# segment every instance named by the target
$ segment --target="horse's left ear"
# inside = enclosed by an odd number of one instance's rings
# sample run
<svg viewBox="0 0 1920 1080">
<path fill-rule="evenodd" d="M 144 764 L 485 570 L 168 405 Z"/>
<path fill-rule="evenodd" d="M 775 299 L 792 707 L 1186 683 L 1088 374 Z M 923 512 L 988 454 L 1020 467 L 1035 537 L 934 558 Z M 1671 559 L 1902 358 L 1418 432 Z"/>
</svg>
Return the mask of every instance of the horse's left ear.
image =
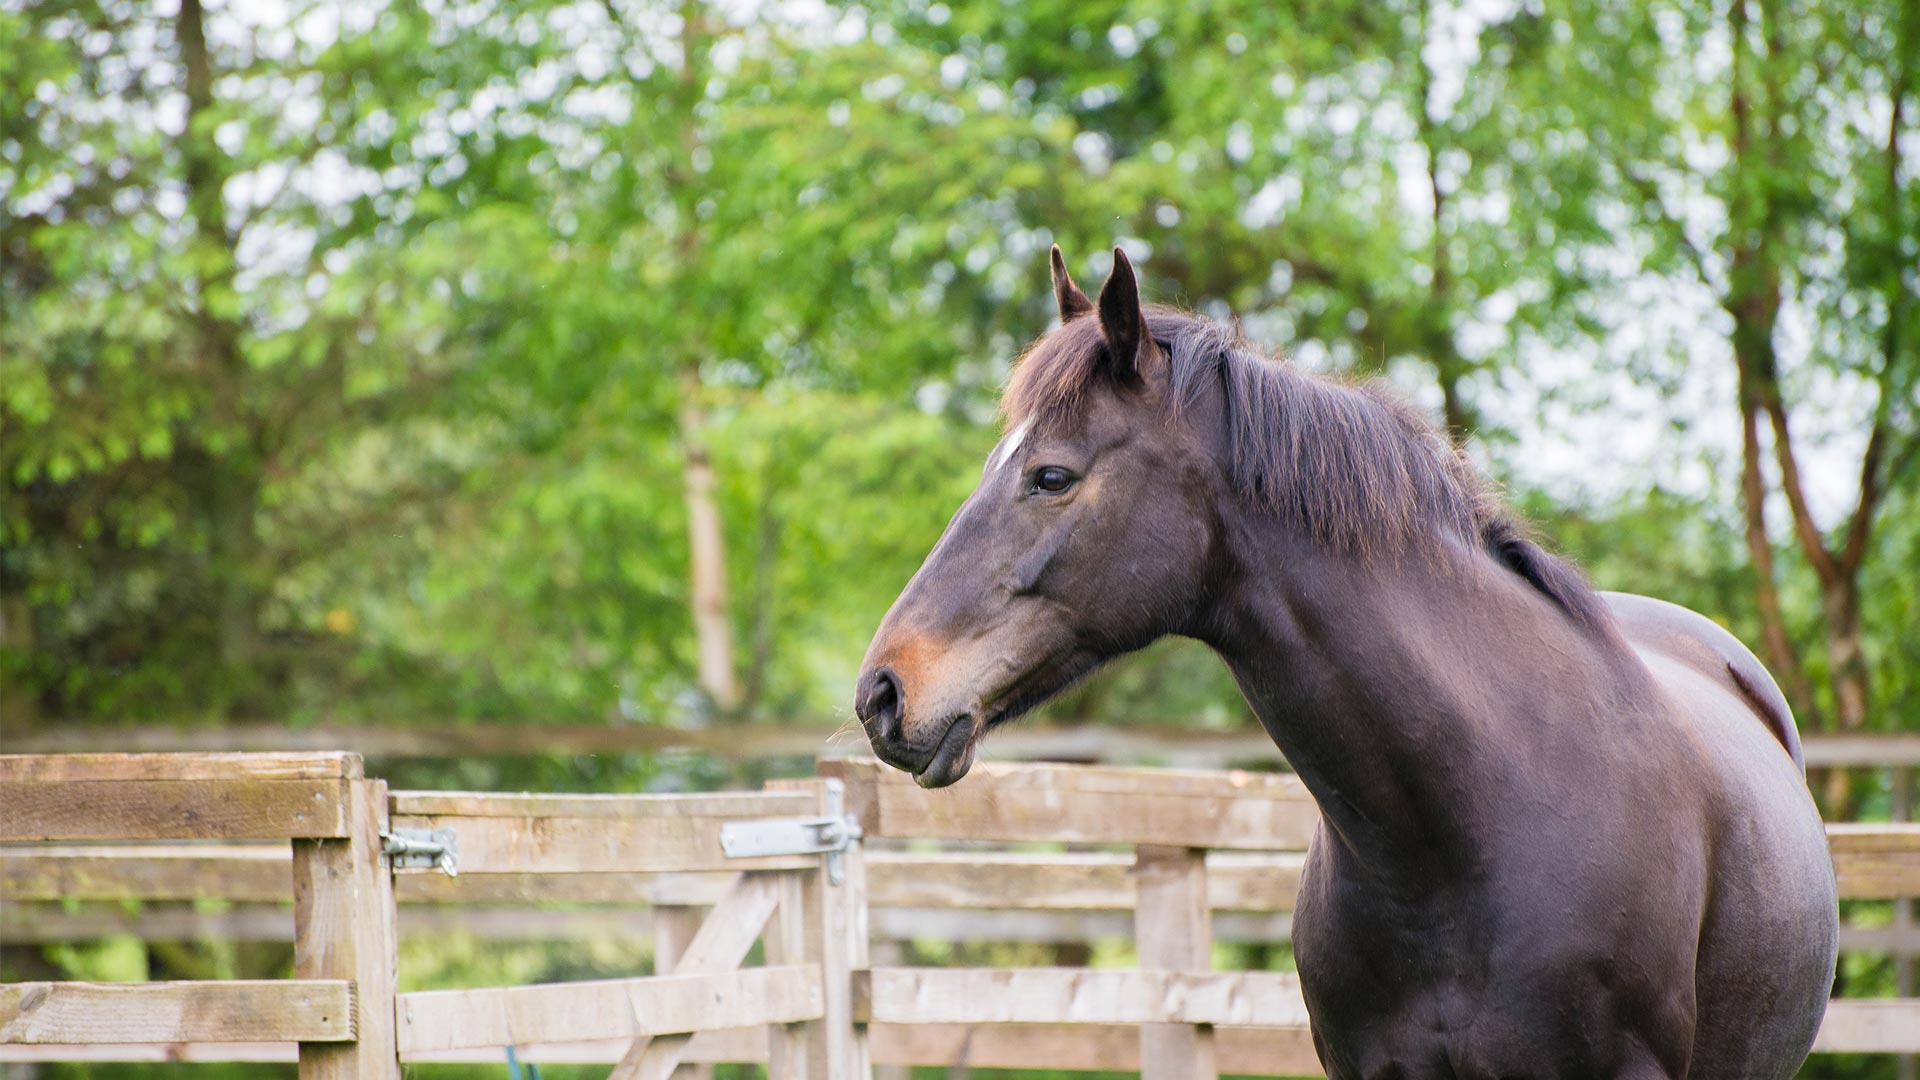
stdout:
<svg viewBox="0 0 1920 1080">
<path fill-rule="evenodd" d="M 1137 378 L 1140 373 L 1140 352 L 1143 347 L 1151 347 L 1134 271 L 1124 251 L 1116 246 L 1112 272 L 1101 290 L 1098 302 L 1100 324 L 1109 352 L 1114 374 L 1125 380 Z"/>
<path fill-rule="evenodd" d="M 1055 245 L 1051 248 L 1050 259 L 1052 282 L 1061 322 L 1066 322 L 1093 309 L 1093 304 L 1072 280 L 1059 247 Z"/>
</svg>

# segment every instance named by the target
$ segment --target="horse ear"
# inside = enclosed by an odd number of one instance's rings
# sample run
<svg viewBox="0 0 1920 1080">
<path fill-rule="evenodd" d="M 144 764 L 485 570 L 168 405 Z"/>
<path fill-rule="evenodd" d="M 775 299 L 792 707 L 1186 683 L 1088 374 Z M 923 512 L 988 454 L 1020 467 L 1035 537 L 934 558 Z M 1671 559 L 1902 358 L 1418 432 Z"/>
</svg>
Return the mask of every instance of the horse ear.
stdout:
<svg viewBox="0 0 1920 1080">
<path fill-rule="evenodd" d="M 1124 251 L 1116 246 L 1112 272 L 1102 288 L 1098 302 L 1100 325 L 1109 350 L 1115 375 L 1130 379 L 1139 373 L 1139 352 L 1146 339 L 1145 321 L 1134 271 Z"/>
<path fill-rule="evenodd" d="M 1055 245 L 1051 248 L 1050 259 L 1053 288 L 1058 306 L 1060 320 L 1064 323 L 1093 309 L 1093 304 L 1071 279 L 1059 247 Z"/>
</svg>

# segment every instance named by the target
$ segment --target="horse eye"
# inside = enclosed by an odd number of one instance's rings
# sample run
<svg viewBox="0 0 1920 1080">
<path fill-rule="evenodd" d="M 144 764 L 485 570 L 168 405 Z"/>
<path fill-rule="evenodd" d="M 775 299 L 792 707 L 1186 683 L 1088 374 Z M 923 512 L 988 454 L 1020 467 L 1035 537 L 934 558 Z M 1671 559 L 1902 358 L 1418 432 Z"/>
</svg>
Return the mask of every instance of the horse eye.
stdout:
<svg viewBox="0 0 1920 1080">
<path fill-rule="evenodd" d="M 1065 491 L 1072 486 L 1076 478 L 1067 469 L 1051 466 L 1038 469 L 1033 475 L 1032 482 L 1034 490 L 1050 494 L 1057 494 Z"/>
</svg>

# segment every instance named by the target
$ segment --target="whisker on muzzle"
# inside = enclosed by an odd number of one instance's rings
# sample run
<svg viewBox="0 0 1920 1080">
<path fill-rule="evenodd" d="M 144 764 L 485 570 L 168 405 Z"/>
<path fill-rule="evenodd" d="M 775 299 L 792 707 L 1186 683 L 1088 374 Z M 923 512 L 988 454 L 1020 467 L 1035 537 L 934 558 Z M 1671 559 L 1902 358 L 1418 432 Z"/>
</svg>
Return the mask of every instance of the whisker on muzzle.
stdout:
<svg viewBox="0 0 1920 1080">
<path fill-rule="evenodd" d="M 841 723 L 837 729 L 826 738 L 825 744 L 830 747 L 837 747 L 843 745 L 852 736 L 857 735 L 864 742 L 866 733 L 856 717 L 846 717 Z"/>
</svg>

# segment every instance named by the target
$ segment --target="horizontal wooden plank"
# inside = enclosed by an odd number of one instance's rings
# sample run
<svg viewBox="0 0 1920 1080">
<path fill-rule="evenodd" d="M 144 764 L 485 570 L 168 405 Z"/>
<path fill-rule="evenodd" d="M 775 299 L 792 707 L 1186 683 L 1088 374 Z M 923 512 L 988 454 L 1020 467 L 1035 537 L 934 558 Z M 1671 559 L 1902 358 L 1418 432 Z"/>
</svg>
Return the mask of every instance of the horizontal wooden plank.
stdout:
<svg viewBox="0 0 1920 1080">
<path fill-rule="evenodd" d="M 298 1060 L 298 1043 L 286 1042 L 172 1043 L 145 1042 L 116 1044 L 0 1044 L 0 1064 L 47 1062 L 99 1062 L 168 1063 L 175 1062 L 292 1063 Z"/>
<path fill-rule="evenodd" d="M 869 1027 L 873 1058 L 877 1063 L 965 1068 L 1022 1069 L 1047 1068 L 1080 1071 L 1138 1072 L 1141 1066 L 1138 1029 L 1130 1026 L 1025 1024 L 987 1025 L 945 1024 L 874 1024 Z M 1322 1076 L 1309 1031 L 1304 1028 L 1264 1028 L 1214 1027 L 1215 1056 L 1219 1072 L 1229 1074 Z"/>
<path fill-rule="evenodd" d="M 70 982 L 37 982 L 0 984 L 0 1043 L 95 1044 L 174 1042 L 350 1041 L 355 1037 L 352 983 L 344 980 L 273 980 L 269 981 L 180 982 L 117 984 Z"/>
<path fill-rule="evenodd" d="M 217 899 L 238 903 L 287 901 L 291 895 L 291 853 L 287 843 L 152 844 L 45 844 L 0 846 L 0 900 L 19 902 L 46 901 L 175 901 Z M 710 905 L 725 893 L 737 872 L 732 869 L 684 873 L 495 873 L 449 876 L 438 873 L 402 874 L 396 882 L 396 896 L 401 903 L 577 903 Z"/>
<path fill-rule="evenodd" d="M 986 1068 L 1136 1071 L 1138 1066 L 1137 1028 L 1119 1025 L 998 1024 L 994 1025 L 873 1023 L 868 1027 L 873 1060 L 880 1064 Z M 297 1045 L 291 1042 L 211 1043 L 98 1044 L 75 1046 L 0 1044 L 0 1063 L 62 1061 L 170 1061 L 291 1062 L 297 1059 Z M 1920 1000 L 1842 1000 L 1834 1001 L 1813 1052 L 1894 1053 L 1920 1051 Z M 1227 1074 L 1320 1076 L 1307 1029 L 1222 1026 L 1214 1030 L 1220 1071 Z M 685 1060 L 702 1063 L 761 1063 L 768 1057 L 765 1027 L 706 1030 L 695 1036 Z M 516 1050 L 520 1060 L 544 1064 L 608 1064 L 619 1060 L 630 1039 L 521 1043 Z M 461 1062 L 498 1065 L 501 1049 L 489 1046 L 435 1051 L 403 1051 L 408 1062 Z"/>
<path fill-rule="evenodd" d="M 1841 897 L 1851 899 L 1878 899 L 1920 896 L 1920 823 L 1836 823 L 1826 827 Z"/>
<path fill-rule="evenodd" d="M 704 817 L 627 818 L 415 816 L 392 817 L 393 828 L 432 830 L 451 828 L 457 833 L 459 877 L 500 873 L 553 875 L 655 872 L 726 871 L 805 868 L 818 865 L 818 856 L 776 856 L 730 860 L 720 846 L 721 828 L 731 819 Z M 402 870 L 399 875 L 440 873 L 429 868 Z"/>
<path fill-rule="evenodd" d="M 345 835 L 344 808 L 349 779 L 230 779 L 226 780 L 135 780 L 59 782 L 0 782 L 0 842 L 92 840 L 185 839 L 248 839 L 333 838 Z"/>
<path fill-rule="evenodd" d="M 291 847 L 286 842 L 257 844 L 53 844 L 0 846 L 0 899 L 15 901 L 94 900 L 176 901 L 214 899 L 241 902 L 277 902 L 291 899 Z"/>
<path fill-rule="evenodd" d="M 398 1035 L 402 1055 L 467 1047 L 490 1047 L 579 1039 L 648 1037 L 716 1028 L 817 1019 L 822 1015 L 824 999 L 818 966 L 796 965 L 744 969 L 727 973 L 654 976 L 646 978 L 508 988 L 414 992 L 399 994 Z"/>
<path fill-rule="evenodd" d="M 856 1010 L 871 1021 L 910 1024 L 1083 1023 L 1106 1024 L 1177 1023 L 1277 1027 L 1305 1025 L 1307 1018 L 1296 975 L 1265 972 L 1216 972 L 1202 973 L 1124 969 L 1039 968 L 964 969 L 900 967 L 875 969 L 856 977 Z"/>
<path fill-rule="evenodd" d="M 1814 1047 L 1816 1053 L 1844 1052 L 1853 1053 L 1920 1053 L 1920 998 L 1899 999 L 1837 999 L 1831 1002 Z"/>
<path fill-rule="evenodd" d="M 292 905 L 251 903 L 208 909 L 181 902 L 147 902 L 137 906 L 90 904 L 75 909 L 60 903 L 0 903 L 0 940 L 14 946 L 96 941 L 125 934 L 146 942 L 293 941 Z"/>
<path fill-rule="evenodd" d="M 145 941 L 292 941 L 294 925 L 291 905 L 250 903 L 209 910 L 175 902 L 147 904 L 135 910 L 101 904 L 74 911 L 60 904 L 0 904 L 0 939 L 14 945 L 96 941 L 116 934 L 128 934 Z M 650 939 L 654 927 L 651 908 L 603 907 L 548 907 L 418 904 L 401 907 L 396 924 L 402 938 L 442 938 L 462 934 L 489 941 L 597 941 Z"/>
<path fill-rule="evenodd" d="M 1920 767 L 1920 734 L 1900 733 L 1896 734 L 1804 735 L 1802 741 L 1804 757 L 1809 767 L 1888 768 L 1897 767 Z"/>
<path fill-rule="evenodd" d="M 396 815 L 519 818 L 620 818 L 638 820 L 681 818 L 721 818 L 744 819 L 814 814 L 819 802 L 796 791 L 778 791 L 635 795 L 494 793 L 441 791 L 392 791 L 391 812 Z"/>
<path fill-rule="evenodd" d="M 210 781 L 363 779 L 363 758 L 357 753 L 332 751 L 313 753 L 92 753 L 70 754 L 0 754 L 0 783 L 48 783 L 126 781 Z"/>
<path fill-rule="evenodd" d="M 1132 911 L 1135 900 L 1132 855 L 1115 852 L 1055 853 L 997 852 L 903 852 L 875 850 L 866 854 L 870 895 L 873 906 L 919 908 Z M 1207 857 L 1209 897 L 1213 909 L 1276 912 L 1292 911 L 1305 856 L 1298 853 L 1216 852 Z"/>
<path fill-rule="evenodd" d="M 847 783 L 849 807 L 871 837 L 1138 844 L 1265 850 L 1303 850 L 1318 823 L 1318 809 L 1296 777 L 1240 771 L 1217 773 L 1062 766 L 989 764 L 977 766 L 966 780 L 952 787 L 930 791 L 919 789 L 905 774 L 870 760 L 822 762 L 818 771 Z"/>
<path fill-rule="evenodd" d="M 290 892 L 289 848 L 283 844 L 112 844 L 0 846 L 0 899 L 19 901 L 224 899 L 239 902 L 283 900 Z M 867 852 L 871 904 L 881 908 L 1131 911 L 1134 900 L 1130 856 L 1119 852 L 1047 853 L 967 851 L 928 852 L 877 850 Z M 683 872 L 467 873 L 451 878 L 439 873 L 403 873 L 395 888 L 401 902 L 711 904 L 726 891 L 736 865 L 729 860 L 724 868 Z M 1837 878 L 1845 898 L 1920 897 L 1920 825 L 1879 824 L 1829 825 Z M 1210 903 L 1216 911 L 1282 912 L 1291 910 L 1304 860 L 1298 852 L 1228 852 L 1208 855 Z M 471 871 L 470 845 L 463 840 L 463 865 Z"/>
<path fill-rule="evenodd" d="M 100 905 L 73 910 L 56 903 L 11 903 L 0 905 L 0 939 L 15 945 L 87 942 L 125 933 L 145 941 L 292 941 L 292 915 L 288 906 L 248 903 L 211 911 L 168 901 L 148 904 L 136 910 Z M 489 941 L 593 941 L 650 939 L 655 928 L 651 908 L 414 904 L 400 907 L 397 924 L 402 939 L 465 935 Z M 871 936 L 877 940 L 929 940 L 953 942 L 1022 942 L 1056 944 L 1130 939 L 1134 933 L 1130 912 L 1069 910 L 1013 911 L 979 909 L 877 908 L 870 912 Z M 1215 916 L 1215 939 L 1224 943 L 1281 943 L 1289 939 L 1289 914 L 1231 912 Z M 1843 928 L 1843 948 L 1893 948 L 1892 938 L 1878 937 L 1851 944 Z"/>
<path fill-rule="evenodd" d="M 57 902 L 0 903 L 0 940 L 15 945 L 88 942 L 123 933 L 147 941 L 292 941 L 291 909 L 285 905 L 248 902 L 207 911 L 178 901 L 149 902 L 135 908 L 96 904 L 74 909 Z M 876 906 L 870 912 L 871 937 L 877 941 L 919 941 L 1065 944 L 1130 939 L 1134 932 L 1131 913 L 1123 910 L 947 908 Z M 618 906 L 530 906 L 523 904 L 410 904 L 399 909 L 398 926 L 402 939 L 465 935 L 489 941 L 596 941 L 651 938 L 654 925 L 650 908 Z M 1213 915 L 1214 940 L 1226 944 L 1280 943 L 1290 939 L 1290 914 L 1273 912 L 1227 911 Z M 1920 956 L 1920 927 L 1841 925 L 1840 949 Z M 699 903 L 710 904 L 717 898 L 708 895 Z"/>
<path fill-rule="evenodd" d="M 881 907 L 869 912 L 872 940 L 959 943 L 1029 943 L 1058 945 L 1100 942 L 1126 943 L 1135 939 L 1134 913 L 1124 911 L 951 909 Z M 1231 944 L 1277 944 L 1289 941 L 1292 916 L 1286 913 L 1229 912 L 1212 915 L 1214 941 Z"/>
<path fill-rule="evenodd" d="M 688 872 L 577 873 L 463 873 L 453 878 L 442 874 L 404 874 L 396 877 L 396 896 L 401 903 L 557 903 L 705 906 L 715 903 L 727 892 L 738 873 L 729 870 Z"/>
</svg>

